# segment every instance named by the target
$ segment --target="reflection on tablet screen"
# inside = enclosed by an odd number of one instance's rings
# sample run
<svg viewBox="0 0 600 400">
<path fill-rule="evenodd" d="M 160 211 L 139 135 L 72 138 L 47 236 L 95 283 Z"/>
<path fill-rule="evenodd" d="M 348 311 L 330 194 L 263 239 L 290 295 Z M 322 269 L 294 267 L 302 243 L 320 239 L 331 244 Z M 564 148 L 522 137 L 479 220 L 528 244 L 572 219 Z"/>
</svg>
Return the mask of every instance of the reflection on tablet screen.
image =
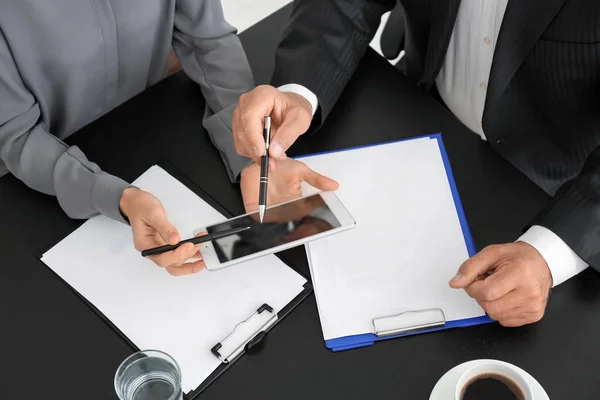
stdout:
<svg viewBox="0 0 600 400">
<path fill-rule="evenodd" d="M 233 228 L 245 226 L 250 226 L 250 229 L 239 234 L 215 240 L 212 242 L 220 262 L 223 263 L 243 257 L 284 244 L 315 235 L 342 226 L 334 214 L 319 194 L 315 194 L 298 200 L 268 209 L 265 215 L 264 224 L 259 222 L 258 213 L 249 214 L 220 224 L 208 227 L 206 232 L 211 233 Z"/>
</svg>

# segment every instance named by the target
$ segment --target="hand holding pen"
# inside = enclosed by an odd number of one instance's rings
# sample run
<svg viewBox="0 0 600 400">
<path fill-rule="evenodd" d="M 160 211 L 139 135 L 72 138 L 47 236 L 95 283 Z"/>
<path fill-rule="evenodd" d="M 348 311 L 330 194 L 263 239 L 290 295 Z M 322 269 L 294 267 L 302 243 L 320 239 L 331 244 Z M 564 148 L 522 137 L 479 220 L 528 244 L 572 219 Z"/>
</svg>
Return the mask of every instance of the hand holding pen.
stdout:
<svg viewBox="0 0 600 400">
<path fill-rule="evenodd" d="M 175 250 L 186 243 L 190 243 L 194 245 L 205 243 L 214 240 L 241 233 L 246 230 L 250 229 L 250 226 L 245 226 L 222 231 L 216 232 L 210 234 L 198 236 L 190 239 L 183 240 L 173 245 L 169 244 L 153 248 L 143 250 L 141 253 L 143 257 L 147 257 L 162 254 L 171 251 Z"/>
</svg>

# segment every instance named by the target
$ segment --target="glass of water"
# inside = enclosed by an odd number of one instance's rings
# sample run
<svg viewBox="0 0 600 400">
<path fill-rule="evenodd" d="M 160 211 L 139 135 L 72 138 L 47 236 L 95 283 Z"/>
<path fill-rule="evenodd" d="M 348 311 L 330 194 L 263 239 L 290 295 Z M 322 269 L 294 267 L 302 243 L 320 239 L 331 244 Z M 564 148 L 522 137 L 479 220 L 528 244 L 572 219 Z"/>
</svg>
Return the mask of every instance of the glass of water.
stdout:
<svg viewBox="0 0 600 400">
<path fill-rule="evenodd" d="M 135 353 L 123 361 L 117 370 L 114 382 L 116 392 L 120 400 L 183 400 L 183 395 L 181 385 L 181 371 L 176 361 L 166 353 L 155 350 L 146 350 Z"/>
</svg>

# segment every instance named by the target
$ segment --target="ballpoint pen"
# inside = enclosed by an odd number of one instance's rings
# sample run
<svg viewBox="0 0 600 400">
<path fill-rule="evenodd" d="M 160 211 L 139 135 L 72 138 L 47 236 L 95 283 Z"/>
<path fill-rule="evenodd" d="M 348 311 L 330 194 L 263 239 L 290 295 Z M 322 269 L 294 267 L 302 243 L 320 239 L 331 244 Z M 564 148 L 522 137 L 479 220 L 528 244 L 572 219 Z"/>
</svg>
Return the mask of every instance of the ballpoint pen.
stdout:
<svg viewBox="0 0 600 400">
<path fill-rule="evenodd" d="M 259 213 L 260 221 L 262 224 L 263 221 L 267 203 L 268 178 L 269 160 L 269 150 L 271 127 L 271 117 L 265 117 L 264 124 L 264 128 L 263 132 L 265 141 L 265 152 L 262 158 L 261 163 L 260 179 L 259 194 Z"/>
<path fill-rule="evenodd" d="M 194 237 L 194 238 L 184 240 L 174 245 L 166 245 L 154 248 L 143 250 L 141 254 L 144 257 L 161 254 L 170 251 L 174 250 L 180 246 L 186 243 L 199 244 L 240 233 L 249 229 L 249 226 L 245 226 L 212 233 L 207 235 Z"/>
</svg>

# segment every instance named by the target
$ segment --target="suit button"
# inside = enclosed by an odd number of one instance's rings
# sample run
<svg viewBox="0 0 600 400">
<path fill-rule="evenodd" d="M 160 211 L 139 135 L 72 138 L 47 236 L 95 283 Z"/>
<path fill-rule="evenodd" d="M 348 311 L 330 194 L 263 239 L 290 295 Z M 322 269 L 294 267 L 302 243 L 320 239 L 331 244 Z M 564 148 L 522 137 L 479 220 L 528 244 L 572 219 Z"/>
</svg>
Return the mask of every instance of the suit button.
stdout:
<svg viewBox="0 0 600 400">
<path fill-rule="evenodd" d="M 497 139 L 497 144 L 502 144 L 504 142 L 505 138 L 502 137 L 502 138 Z"/>
</svg>

